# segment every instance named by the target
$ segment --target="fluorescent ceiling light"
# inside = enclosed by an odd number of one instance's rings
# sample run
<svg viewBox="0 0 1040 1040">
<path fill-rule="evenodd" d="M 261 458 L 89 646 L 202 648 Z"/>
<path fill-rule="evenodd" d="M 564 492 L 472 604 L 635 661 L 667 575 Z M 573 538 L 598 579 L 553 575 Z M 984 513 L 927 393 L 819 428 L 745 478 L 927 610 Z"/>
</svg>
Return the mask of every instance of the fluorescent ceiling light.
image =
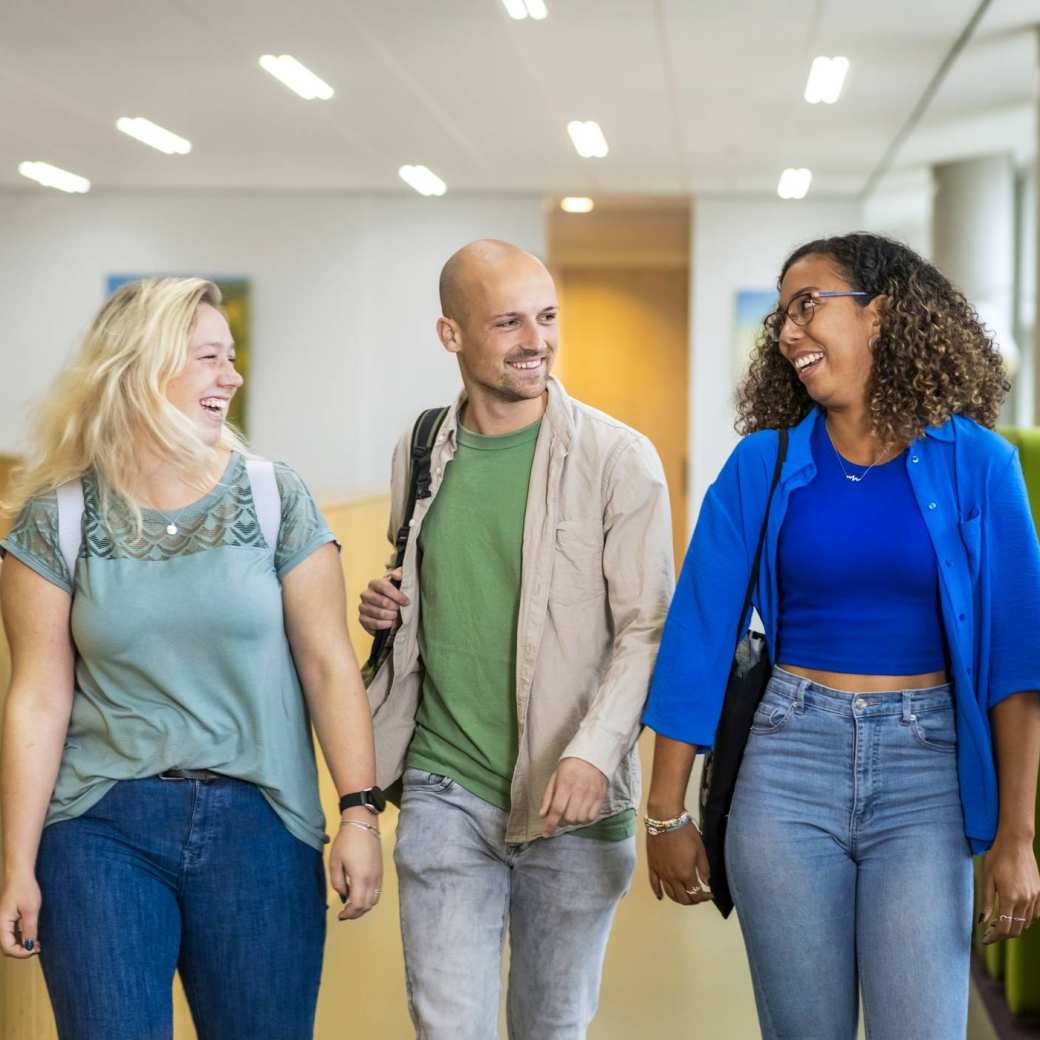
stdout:
<svg viewBox="0 0 1040 1040">
<path fill-rule="evenodd" d="M 608 153 L 608 146 L 604 135 L 597 122 L 591 120 L 585 121 L 574 120 L 568 123 L 568 132 L 576 149 L 582 158 L 598 158 L 605 157 Z"/>
<path fill-rule="evenodd" d="M 306 100 L 320 99 L 327 100 L 333 96 L 334 89 L 289 54 L 284 54 L 277 56 L 266 54 L 259 59 L 260 66 L 285 85 Z"/>
<path fill-rule="evenodd" d="M 594 203 L 593 199 L 586 197 L 564 197 L 561 202 L 561 209 L 566 212 L 571 213 L 586 213 L 591 212 L 594 208 Z"/>
<path fill-rule="evenodd" d="M 425 196 L 443 196 L 446 191 L 446 183 L 426 167 L 422 165 L 403 165 L 398 171 L 401 178 L 419 193 Z"/>
<path fill-rule="evenodd" d="M 785 199 L 803 199 L 807 193 L 812 179 L 811 170 L 804 168 L 787 168 L 782 173 L 779 181 L 777 191 L 780 198 Z"/>
<path fill-rule="evenodd" d="M 529 17 L 535 20 L 544 20 L 547 16 L 548 12 L 545 0 L 503 0 L 503 4 L 510 17 L 516 20 L 522 20 Z"/>
<path fill-rule="evenodd" d="M 831 57 L 817 56 L 812 63 L 804 95 L 805 100 L 811 104 L 822 102 L 833 105 L 839 98 L 849 67 L 849 60 L 842 56 Z"/>
<path fill-rule="evenodd" d="M 145 144 L 167 154 L 188 154 L 192 147 L 191 142 L 142 117 L 120 117 L 116 123 L 117 129 Z"/>
<path fill-rule="evenodd" d="M 36 181 L 44 186 L 71 193 L 86 193 L 91 187 L 90 180 L 47 163 L 36 161 L 26 161 L 19 164 L 18 169 L 19 173 L 28 178 Z"/>
</svg>

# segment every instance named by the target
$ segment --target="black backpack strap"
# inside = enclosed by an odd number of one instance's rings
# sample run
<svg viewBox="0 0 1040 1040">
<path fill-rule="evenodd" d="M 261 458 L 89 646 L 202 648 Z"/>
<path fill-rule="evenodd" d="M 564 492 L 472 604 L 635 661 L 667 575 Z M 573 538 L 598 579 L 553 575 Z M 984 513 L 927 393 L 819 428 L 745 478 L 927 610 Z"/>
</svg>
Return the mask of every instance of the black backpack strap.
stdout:
<svg viewBox="0 0 1040 1040">
<path fill-rule="evenodd" d="M 767 528 L 767 524 L 772 500 L 779 481 L 782 466 L 786 458 L 788 442 L 788 429 L 779 430 L 779 442 L 776 460 L 759 535 L 754 560 L 749 579 L 743 606 L 738 623 L 735 645 L 742 639 L 746 626 L 748 612 L 751 606 L 754 588 L 757 581 Z"/>
<path fill-rule="evenodd" d="M 393 570 L 403 566 L 411 524 L 417 500 L 431 497 L 431 472 L 432 450 L 438 433 L 449 410 L 448 406 L 424 410 L 414 424 L 410 445 L 410 476 L 407 502 L 395 543 Z M 379 631 L 374 638 L 366 670 L 373 675 L 381 663 L 389 644 L 389 638 L 393 629 Z"/>
</svg>

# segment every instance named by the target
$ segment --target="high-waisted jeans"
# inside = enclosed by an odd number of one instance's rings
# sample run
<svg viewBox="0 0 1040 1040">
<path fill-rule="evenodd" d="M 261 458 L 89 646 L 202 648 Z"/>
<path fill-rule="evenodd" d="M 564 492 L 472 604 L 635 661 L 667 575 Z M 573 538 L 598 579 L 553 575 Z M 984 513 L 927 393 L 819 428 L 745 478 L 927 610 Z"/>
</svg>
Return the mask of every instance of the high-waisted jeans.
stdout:
<svg viewBox="0 0 1040 1040">
<path fill-rule="evenodd" d="M 867 1036 L 875 1040 L 963 1040 L 966 1033 L 971 925 L 972 873 L 959 796 L 954 705 L 949 686 L 892 693 L 856 695 L 827 688 L 776 668 L 756 715 L 736 787 L 727 836 L 727 870 L 747 949 L 763 1037 L 772 1040 L 854 1040 L 861 990 Z"/>
<path fill-rule="evenodd" d="M 200 1040 L 308 1040 L 312 1036 L 325 933 L 325 890 L 321 853 L 291 835 L 254 785 L 227 778 L 207 782 L 150 778 L 118 782 L 96 805 L 77 818 L 51 824 L 43 832 L 36 868 L 43 899 L 39 927 L 42 965 L 61 1040 L 168 1040 L 173 1036 L 172 985 L 175 970 L 179 970 Z"/>
</svg>

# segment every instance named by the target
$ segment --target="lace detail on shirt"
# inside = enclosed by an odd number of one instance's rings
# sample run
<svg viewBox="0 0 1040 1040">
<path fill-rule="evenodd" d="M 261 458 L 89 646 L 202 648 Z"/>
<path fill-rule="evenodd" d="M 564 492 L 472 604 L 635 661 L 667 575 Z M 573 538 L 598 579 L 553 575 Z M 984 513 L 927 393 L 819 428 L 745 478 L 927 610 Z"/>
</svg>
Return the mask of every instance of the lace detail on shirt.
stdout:
<svg viewBox="0 0 1040 1040">
<path fill-rule="evenodd" d="M 37 560 L 66 583 L 71 585 L 71 579 L 61 553 L 58 526 L 58 509 L 56 491 L 28 500 L 20 512 L 5 540 Z"/>
<path fill-rule="evenodd" d="M 265 543 L 257 520 L 246 469 L 238 456 L 222 479 L 225 490 L 202 510 L 169 511 L 165 517 L 144 516 L 140 534 L 129 510 L 124 504 L 115 504 L 103 522 L 100 513 L 100 495 L 96 480 L 91 474 L 83 479 L 85 514 L 83 555 L 105 559 L 134 559 L 158 561 L 205 551 L 223 546 L 264 547 Z M 170 535 L 166 529 L 172 519 L 178 532 Z"/>
<path fill-rule="evenodd" d="M 99 487 L 94 474 L 83 476 L 84 506 L 83 537 L 78 558 L 164 560 L 226 546 L 264 548 L 267 544 L 260 529 L 247 469 L 241 456 L 235 457 L 219 485 L 204 506 L 171 511 L 166 516 L 146 515 L 139 533 L 129 509 L 118 502 L 103 521 L 101 517 Z M 287 464 L 275 463 L 275 473 L 281 501 L 281 517 L 274 563 L 278 574 L 318 545 L 333 539 L 327 524 L 301 478 Z M 57 495 L 53 492 L 30 500 L 22 510 L 5 541 L 37 560 L 45 569 L 71 586 L 71 579 L 60 551 Z M 166 528 L 172 519 L 178 531 L 171 535 Z"/>
</svg>

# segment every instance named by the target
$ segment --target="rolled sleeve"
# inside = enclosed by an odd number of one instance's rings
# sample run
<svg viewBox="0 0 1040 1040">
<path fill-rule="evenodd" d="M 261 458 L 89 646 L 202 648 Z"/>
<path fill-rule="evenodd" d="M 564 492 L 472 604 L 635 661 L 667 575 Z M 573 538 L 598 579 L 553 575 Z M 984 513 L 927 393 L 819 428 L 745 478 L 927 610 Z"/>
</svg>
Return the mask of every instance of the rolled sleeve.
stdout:
<svg viewBox="0 0 1040 1040">
<path fill-rule="evenodd" d="M 990 559 L 991 635 L 990 676 L 987 704 L 990 708 L 1015 693 L 1040 689 L 1040 547 L 1031 514 L 1021 465 L 1016 452 L 992 493 L 987 541 Z"/>
</svg>

